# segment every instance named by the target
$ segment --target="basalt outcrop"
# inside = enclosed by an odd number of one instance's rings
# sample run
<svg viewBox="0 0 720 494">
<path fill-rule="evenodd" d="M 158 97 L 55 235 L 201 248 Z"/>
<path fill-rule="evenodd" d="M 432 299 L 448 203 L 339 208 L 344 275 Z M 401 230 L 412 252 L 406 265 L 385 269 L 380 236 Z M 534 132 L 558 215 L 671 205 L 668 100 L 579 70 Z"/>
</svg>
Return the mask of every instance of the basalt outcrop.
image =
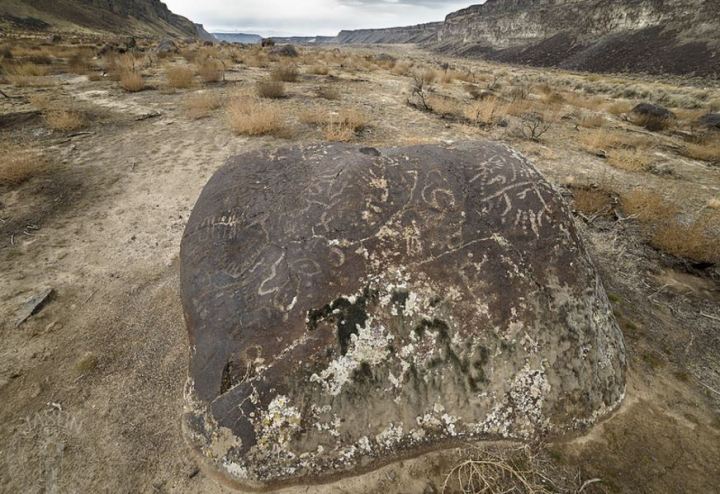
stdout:
<svg viewBox="0 0 720 494">
<path fill-rule="evenodd" d="M 251 153 L 229 159 L 204 188 L 186 227 L 181 249 L 181 290 L 191 349 L 184 430 L 193 447 L 234 486 L 264 490 L 289 483 L 311 483 L 368 470 L 394 460 L 466 440 L 557 436 L 585 428 L 613 410 L 624 396 L 625 356 L 622 336 L 599 278 L 561 198 L 525 158 L 504 145 L 485 141 L 451 145 L 380 149 L 343 145 L 317 145 Z"/>
<path fill-rule="evenodd" d="M 717 77 L 720 73 L 720 3 L 716 0 L 623 0 L 619 1 L 561 0 L 488 0 L 485 4 L 472 6 L 448 15 L 433 46 L 439 50 L 459 55 L 483 57 L 507 62 L 604 72 L 621 71 L 686 74 Z"/>
<path fill-rule="evenodd" d="M 82 33 L 93 33 L 147 36 L 169 36 L 181 38 L 197 38 L 205 40 L 215 40 L 213 36 L 206 32 L 202 26 L 174 13 L 160 0 L 14 0 L 5 4 L 0 1 L 0 24 L 6 23 L 15 29 L 64 31 Z M 13 19 L 25 19 L 23 25 L 18 25 Z"/>
</svg>

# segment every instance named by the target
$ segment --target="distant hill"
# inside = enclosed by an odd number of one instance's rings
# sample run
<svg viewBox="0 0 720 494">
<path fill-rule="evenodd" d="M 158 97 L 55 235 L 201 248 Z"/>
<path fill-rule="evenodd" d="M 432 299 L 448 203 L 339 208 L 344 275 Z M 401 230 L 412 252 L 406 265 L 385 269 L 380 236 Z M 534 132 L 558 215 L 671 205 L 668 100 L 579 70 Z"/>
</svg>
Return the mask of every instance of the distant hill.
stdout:
<svg viewBox="0 0 720 494">
<path fill-rule="evenodd" d="M 255 44 L 262 42 L 263 37 L 259 35 L 255 34 L 237 33 L 213 33 L 214 37 L 221 41 L 224 41 L 232 43 Z"/>
<path fill-rule="evenodd" d="M 0 0 L 0 28 L 14 30 L 85 33 L 184 37 L 189 38 L 214 39 L 200 25 L 170 11 L 166 5 L 159 0 Z"/>
</svg>

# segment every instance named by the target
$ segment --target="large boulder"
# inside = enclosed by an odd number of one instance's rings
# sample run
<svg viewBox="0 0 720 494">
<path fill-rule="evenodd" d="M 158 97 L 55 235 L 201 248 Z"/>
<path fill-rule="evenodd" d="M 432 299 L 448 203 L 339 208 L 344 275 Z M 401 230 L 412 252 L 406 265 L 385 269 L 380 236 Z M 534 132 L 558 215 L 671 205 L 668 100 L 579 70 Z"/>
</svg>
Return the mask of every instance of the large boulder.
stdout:
<svg viewBox="0 0 720 494">
<path fill-rule="evenodd" d="M 631 110 L 631 119 L 637 124 L 642 126 L 651 131 L 665 130 L 676 117 L 673 112 L 662 106 L 649 103 L 640 103 Z"/>
<path fill-rule="evenodd" d="M 576 232 L 571 214 L 561 198 L 526 159 L 506 146 L 485 141 L 444 146 L 429 145 L 377 150 L 342 144 L 287 148 L 232 157 L 205 186 L 186 227 L 181 248 L 181 289 L 191 348 L 184 429 L 195 449 L 238 487 L 264 490 L 288 483 L 311 483 L 364 471 L 418 452 L 473 439 L 553 437 L 585 428 L 613 410 L 624 397 L 625 361 L 623 340 L 598 275 Z"/>
</svg>

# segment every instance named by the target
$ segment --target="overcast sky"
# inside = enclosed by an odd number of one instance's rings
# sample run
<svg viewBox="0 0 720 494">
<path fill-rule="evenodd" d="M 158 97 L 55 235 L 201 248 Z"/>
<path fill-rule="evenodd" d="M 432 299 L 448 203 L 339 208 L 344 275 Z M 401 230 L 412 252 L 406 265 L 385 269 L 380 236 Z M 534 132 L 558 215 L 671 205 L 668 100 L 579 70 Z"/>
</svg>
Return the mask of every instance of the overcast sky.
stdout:
<svg viewBox="0 0 720 494">
<path fill-rule="evenodd" d="M 403 26 L 443 20 L 447 13 L 484 1 L 430 0 L 163 0 L 171 10 L 205 26 L 209 32 L 239 32 L 260 34 L 265 36 L 294 35 L 335 35 L 341 29 L 371 28 Z"/>
</svg>

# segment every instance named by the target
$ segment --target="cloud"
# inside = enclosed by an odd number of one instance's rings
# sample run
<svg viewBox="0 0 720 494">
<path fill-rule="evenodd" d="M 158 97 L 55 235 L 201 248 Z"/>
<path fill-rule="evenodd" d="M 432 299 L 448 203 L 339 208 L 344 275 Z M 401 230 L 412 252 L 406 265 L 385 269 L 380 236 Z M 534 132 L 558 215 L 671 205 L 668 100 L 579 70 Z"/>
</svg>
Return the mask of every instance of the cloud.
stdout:
<svg viewBox="0 0 720 494">
<path fill-rule="evenodd" d="M 232 2 L 225 0 L 165 0 L 170 10 L 203 24 L 210 32 L 249 32 L 267 36 L 290 35 L 333 35 L 343 29 L 373 28 L 401 26 L 441 20 L 450 12 L 467 6 L 470 2 L 459 2 L 455 0 L 246 0 L 240 2 Z"/>
</svg>

